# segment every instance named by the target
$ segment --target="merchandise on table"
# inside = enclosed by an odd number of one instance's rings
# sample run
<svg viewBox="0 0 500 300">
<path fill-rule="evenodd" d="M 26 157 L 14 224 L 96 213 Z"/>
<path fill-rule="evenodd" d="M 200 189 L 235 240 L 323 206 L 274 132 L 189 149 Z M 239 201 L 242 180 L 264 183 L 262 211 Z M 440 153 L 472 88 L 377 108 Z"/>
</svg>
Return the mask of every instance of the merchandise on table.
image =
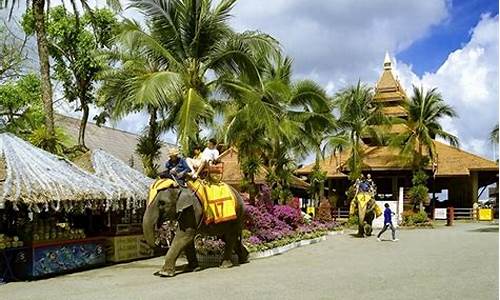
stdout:
<svg viewBox="0 0 500 300">
<path fill-rule="evenodd" d="M 0 234 L 0 250 L 5 249 L 21 247 L 24 245 L 23 241 L 20 241 L 18 236 L 7 236 L 4 234 Z"/>
</svg>

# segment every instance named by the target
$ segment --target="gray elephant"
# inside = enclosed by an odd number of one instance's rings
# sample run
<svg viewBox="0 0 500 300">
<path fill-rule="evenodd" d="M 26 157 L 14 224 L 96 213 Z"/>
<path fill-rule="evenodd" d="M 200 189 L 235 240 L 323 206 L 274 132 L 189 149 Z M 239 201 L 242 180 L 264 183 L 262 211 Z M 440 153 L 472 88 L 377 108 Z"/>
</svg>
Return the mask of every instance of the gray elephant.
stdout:
<svg viewBox="0 0 500 300">
<path fill-rule="evenodd" d="M 194 271 L 199 269 L 195 251 L 194 240 L 195 236 L 200 233 L 212 236 L 220 236 L 225 242 L 225 246 L 221 268 L 232 267 L 231 256 L 234 250 L 238 256 L 239 263 L 244 263 L 248 261 L 248 252 L 242 243 L 242 239 L 241 234 L 244 221 L 244 204 L 240 195 L 232 188 L 232 192 L 237 200 L 236 210 L 237 218 L 223 223 L 206 225 L 203 221 L 203 210 L 202 205 L 190 189 L 181 187 L 172 188 L 161 190 L 148 205 L 145 212 L 143 220 L 143 231 L 146 242 L 151 247 L 155 247 L 155 229 L 157 225 L 162 223 L 167 220 L 177 220 L 178 225 L 176 229 L 175 236 L 165 257 L 165 262 L 161 270 L 154 274 L 161 276 L 170 277 L 175 276 L 175 264 L 178 257 L 184 249 L 188 262 L 188 264 L 184 271 Z"/>
<path fill-rule="evenodd" d="M 372 225 L 374 219 L 382 214 L 380 207 L 376 203 L 372 193 L 364 192 L 358 192 L 355 196 L 351 202 L 350 209 L 350 216 L 357 215 L 359 220 L 358 223 L 358 236 L 362 237 L 367 236 L 371 236 L 373 228 Z"/>
</svg>

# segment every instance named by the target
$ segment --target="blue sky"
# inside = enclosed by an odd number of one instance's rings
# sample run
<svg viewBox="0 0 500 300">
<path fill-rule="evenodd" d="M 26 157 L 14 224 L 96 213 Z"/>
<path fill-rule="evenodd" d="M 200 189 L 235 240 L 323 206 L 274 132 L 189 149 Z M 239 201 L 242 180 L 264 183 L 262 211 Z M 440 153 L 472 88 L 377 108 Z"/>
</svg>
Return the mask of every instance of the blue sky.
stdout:
<svg viewBox="0 0 500 300">
<path fill-rule="evenodd" d="M 399 59 L 413 65 L 413 70 L 417 75 L 421 76 L 426 72 L 435 72 L 443 63 L 451 52 L 462 47 L 470 38 L 471 30 L 478 22 L 482 14 L 488 13 L 492 15 L 497 15 L 499 2 L 495 0 L 454 0 L 448 4 L 449 16 L 445 21 L 436 26 L 430 28 L 428 35 L 417 41 L 407 49 L 397 54 Z"/>
</svg>

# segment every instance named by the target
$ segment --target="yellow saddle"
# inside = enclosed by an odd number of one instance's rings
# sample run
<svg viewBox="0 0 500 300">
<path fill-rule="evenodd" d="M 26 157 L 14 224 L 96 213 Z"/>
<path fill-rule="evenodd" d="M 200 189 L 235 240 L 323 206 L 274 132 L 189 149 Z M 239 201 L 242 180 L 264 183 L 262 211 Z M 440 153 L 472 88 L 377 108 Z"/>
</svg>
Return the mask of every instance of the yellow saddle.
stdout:
<svg viewBox="0 0 500 300">
<path fill-rule="evenodd" d="M 229 185 L 222 183 L 206 183 L 201 180 L 197 180 L 188 182 L 188 187 L 194 191 L 202 204 L 204 212 L 204 220 L 205 224 L 215 223 L 215 224 L 236 219 L 237 218 L 236 211 L 236 198 Z"/>
<path fill-rule="evenodd" d="M 178 185 L 174 180 L 170 179 L 158 179 L 152 183 L 149 190 L 147 205 L 149 205 L 155 198 L 159 191 L 173 187 L 178 187 Z"/>
</svg>

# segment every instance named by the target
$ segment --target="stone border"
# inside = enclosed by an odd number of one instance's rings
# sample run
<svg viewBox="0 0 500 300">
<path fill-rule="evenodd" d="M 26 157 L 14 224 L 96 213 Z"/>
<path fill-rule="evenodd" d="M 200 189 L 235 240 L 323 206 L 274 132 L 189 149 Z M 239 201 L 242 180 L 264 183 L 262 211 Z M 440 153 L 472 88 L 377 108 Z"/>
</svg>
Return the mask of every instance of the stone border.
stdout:
<svg viewBox="0 0 500 300">
<path fill-rule="evenodd" d="M 288 251 L 299 247 L 308 245 L 318 243 L 327 239 L 327 235 L 328 236 L 342 235 L 344 233 L 342 229 L 341 231 L 329 231 L 327 234 L 317 238 L 305 240 L 302 240 L 288 244 L 283 246 L 261 251 L 250 253 L 249 258 L 251 260 L 269 257 L 282 254 Z"/>
</svg>

